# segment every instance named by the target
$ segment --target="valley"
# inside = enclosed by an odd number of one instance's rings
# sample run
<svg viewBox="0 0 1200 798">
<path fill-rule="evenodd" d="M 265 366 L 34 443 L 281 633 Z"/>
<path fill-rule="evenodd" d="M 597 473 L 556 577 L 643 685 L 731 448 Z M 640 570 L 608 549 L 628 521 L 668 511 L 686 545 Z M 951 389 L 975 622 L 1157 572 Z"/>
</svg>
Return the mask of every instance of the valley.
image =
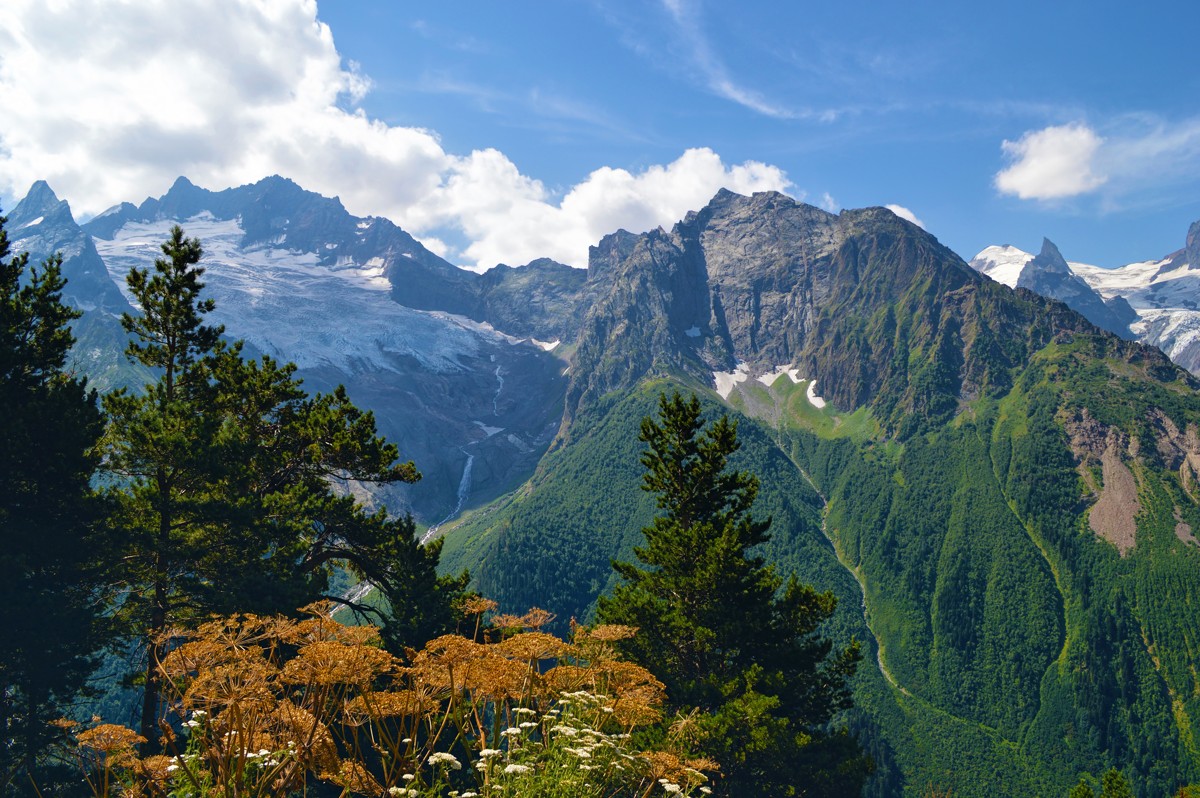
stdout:
<svg viewBox="0 0 1200 798">
<path fill-rule="evenodd" d="M 12 211 L 16 242 L 41 258 L 69 242 L 77 289 L 66 296 L 83 311 L 76 360 L 101 388 L 138 384 L 139 373 L 119 364 L 123 337 L 115 320 L 131 301 L 119 288 L 129 268 L 147 268 L 173 224 L 202 240 L 212 317 L 251 354 L 296 363 L 309 390 L 343 385 L 425 477 L 391 492 L 355 493 L 395 513 L 412 512 L 424 528 L 422 541 L 441 540 L 443 571 L 471 570 L 474 587 L 512 613 L 538 606 L 556 614 L 555 629 L 592 619 L 597 598 L 615 585 L 611 559 L 629 560 L 655 508 L 640 488 L 638 425 L 664 391 L 696 392 L 708 417 L 730 412 L 740 423 L 736 464 L 762 479 L 755 515 L 774 519 L 763 553 L 776 568 L 838 598 L 827 633 L 840 645 L 863 640 L 865 656 L 854 679 L 855 708 L 843 718 L 878 765 L 867 796 L 917 795 L 930 784 L 964 795 L 1063 795 L 1082 773 L 1122 767 L 1155 797 L 1200 775 L 1192 724 L 1200 720 L 1200 685 L 1192 663 L 1200 632 L 1190 607 L 1200 600 L 1200 547 L 1179 528 L 1200 529 L 1194 458 L 1200 457 L 1200 383 L 1188 372 L 1194 243 L 1165 260 L 1108 271 L 1067 263 L 1049 241 L 1037 257 L 1009 248 L 986 249 L 969 265 L 926 232 L 880 207 L 831 213 L 771 192 L 744 197 L 725 190 L 669 230 L 612 233 L 594 245 L 586 271 L 545 260 L 477 275 L 451 267 L 385 219 L 362 219 L 282 178 L 212 193 L 181 179 L 160 199 L 116 208 L 80 226 L 46 186 Z M 1106 502 L 1119 481 L 1125 497 L 1118 514 L 1134 526 L 1113 537 Z"/>
</svg>

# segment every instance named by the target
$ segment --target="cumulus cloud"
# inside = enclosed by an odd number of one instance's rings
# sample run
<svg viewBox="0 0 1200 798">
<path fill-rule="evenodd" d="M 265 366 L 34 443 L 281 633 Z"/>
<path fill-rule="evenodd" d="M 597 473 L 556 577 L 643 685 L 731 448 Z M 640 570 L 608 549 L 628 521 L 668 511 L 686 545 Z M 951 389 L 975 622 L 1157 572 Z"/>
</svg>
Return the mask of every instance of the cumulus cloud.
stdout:
<svg viewBox="0 0 1200 798">
<path fill-rule="evenodd" d="M 370 89 L 370 79 L 340 59 L 329 27 L 318 20 L 316 0 L 129 0 L 100 4 L 82 0 L 9 0 L 0 28 L 0 192 L 19 197 L 35 179 L 45 179 L 84 216 L 119 202 L 159 194 L 180 174 L 213 189 L 248 183 L 278 172 L 319 193 L 340 196 L 351 213 L 387 216 L 455 259 L 476 268 L 546 256 L 585 266 L 588 245 L 619 225 L 637 231 L 668 223 L 706 202 L 722 186 L 741 193 L 790 187 L 787 176 L 776 167 L 754 162 L 728 166 L 710 149 L 688 150 L 671 163 L 634 172 L 604 166 L 559 196 L 519 170 L 504 154 L 491 149 L 462 154 L 446 153 L 434 131 L 388 125 L 367 116 L 357 105 Z M 466 246 L 457 253 L 442 243 L 447 234 L 466 237 Z"/>
<path fill-rule="evenodd" d="M 923 229 L 926 229 L 924 222 L 920 219 L 909 209 L 903 206 L 896 204 L 887 204 L 884 207 L 893 212 L 895 215 L 912 223 Z"/>
<path fill-rule="evenodd" d="M 1090 194 L 1100 194 L 1102 207 L 1110 210 L 1134 200 L 1134 195 L 1151 190 L 1157 197 L 1169 186 L 1194 185 L 1200 168 L 1200 117 L 1171 122 L 1152 115 L 1136 114 L 1106 120 L 1102 135 L 1090 126 L 1079 122 L 1027 132 L 1016 141 L 1004 141 L 1001 146 L 1011 164 L 995 175 L 995 186 L 1000 192 L 1024 199 L 1054 201 Z"/>
<path fill-rule="evenodd" d="M 995 184 L 1000 192 L 1015 195 L 1022 199 L 1055 200 L 1091 192 L 1106 182 L 1106 175 L 1097 172 L 1096 158 L 1104 141 L 1088 126 L 1077 123 L 1028 132 L 1016 141 L 1003 140 L 1002 150 L 1011 161 L 1010 165 L 995 176 Z"/>
</svg>

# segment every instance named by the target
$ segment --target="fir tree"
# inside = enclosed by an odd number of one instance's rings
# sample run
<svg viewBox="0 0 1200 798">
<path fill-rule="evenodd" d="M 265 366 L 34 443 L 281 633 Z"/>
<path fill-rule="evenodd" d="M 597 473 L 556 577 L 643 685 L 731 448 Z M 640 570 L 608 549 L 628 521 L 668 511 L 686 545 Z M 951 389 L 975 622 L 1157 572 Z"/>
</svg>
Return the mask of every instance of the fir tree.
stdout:
<svg viewBox="0 0 1200 798">
<path fill-rule="evenodd" d="M 755 520 L 750 513 L 759 487 L 756 476 L 728 469 L 728 459 L 738 448 L 737 425 L 724 416 L 706 425 L 696 396 L 687 401 L 678 394 L 660 397 L 659 420 L 643 419 L 640 438 L 649 447 L 640 460 L 646 468 L 643 489 L 655 494 L 661 514 L 644 531 L 646 544 L 634 550 L 641 565 L 617 562 L 612 565 L 625 581 L 598 603 L 601 621 L 636 626 L 641 631 L 628 642 L 627 652 L 664 682 L 670 702 L 683 711 L 698 709 L 694 724 L 702 733 L 701 752 L 715 757 L 722 767 L 721 792 L 733 795 L 847 795 L 859 792 L 866 770 L 857 744 L 844 733 L 828 729 L 833 716 L 851 705 L 847 681 L 860 657 L 856 643 L 838 653 L 818 629 L 836 608 L 832 593 L 819 594 L 793 577 L 785 582 L 753 550 L 768 539 L 769 520 Z"/>
<path fill-rule="evenodd" d="M 28 254 L 8 258 L 10 245 L 0 217 L 0 419 L 0 637 L 0 791 L 7 796 L 27 787 L 36 779 L 35 768 L 54 731 L 46 722 L 63 715 L 64 707 L 80 689 L 93 664 L 89 655 L 99 646 L 99 601 L 87 559 L 98 508 L 88 484 L 97 463 L 91 451 L 102 427 L 94 392 L 64 370 L 73 340 L 68 324 L 81 314 L 62 304 L 61 259 L 55 257 L 27 273 Z"/>
<path fill-rule="evenodd" d="M 134 268 L 127 281 L 143 313 L 122 320 L 133 337 L 127 354 L 161 375 L 138 396 L 121 391 L 105 398 L 109 421 L 103 448 L 117 510 L 112 541 L 119 553 L 117 576 L 126 590 L 120 612 L 131 633 L 143 639 L 147 648 L 140 733 L 153 743 L 157 735 L 161 686 L 158 666 L 169 646 L 167 630 L 219 612 L 289 613 L 323 595 L 331 566 L 339 561 L 385 586 L 406 583 L 410 567 L 423 566 L 412 552 L 414 527 L 410 519 L 389 519 L 384 511 L 370 513 L 334 484 L 412 482 L 421 477 L 412 463 L 398 463 L 398 450 L 377 435 L 373 415 L 355 408 L 341 387 L 330 394 L 308 395 L 294 376 L 295 366 L 268 358 L 245 360 L 240 343 L 229 345 L 221 339 L 222 328 L 205 324 L 202 318 L 214 308 L 212 300 L 201 299 L 201 245 L 175 227 L 151 273 Z M 452 602 L 455 583 L 421 597 L 428 602 Z M 431 615 L 449 615 L 449 609 L 433 608 Z"/>
</svg>

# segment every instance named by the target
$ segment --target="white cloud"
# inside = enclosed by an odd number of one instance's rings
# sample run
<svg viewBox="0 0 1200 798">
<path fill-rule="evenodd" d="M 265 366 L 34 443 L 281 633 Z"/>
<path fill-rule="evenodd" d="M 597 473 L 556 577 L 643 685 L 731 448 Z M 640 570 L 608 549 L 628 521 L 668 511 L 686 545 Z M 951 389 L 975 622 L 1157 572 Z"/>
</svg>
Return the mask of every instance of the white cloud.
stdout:
<svg viewBox="0 0 1200 798">
<path fill-rule="evenodd" d="M 1200 169 L 1200 117 L 1171 122 L 1151 115 L 1140 114 L 1117 117 L 1104 124 L 1102 135 L 1088 125 L 1076 123 L 1027 132 L 1016 141 L 1004 141 L 1001 148 L 1013 163 L 995 176 L 995 185 L 1001 193 L 1013 194 L 1022 199 L 1052 201 L 1094 193 L 1101 195 L 1101 209 L 1112 210 L 1131 200 L 1138 192 L 1162 195 L 1167 186 L 1194 185 Z"/>
<path fill-rule="evenodd" d="M 893 212 L 895 215 L 912 223 L 923 229 L 926 229 L 924 222 L 920 219 L 909 209 L 903 206 L 896 204 L 887 204 L 884 207 Z"/>
<path fill-rule="evenodd" d="M 341 62 L 329 27 L 318 21 L 316 0 L 113 0 L 8 0 L 0 27 L 0 193 L 19 197 L 35 179 L 45 179 L 83 215 L 93 214 L 117 202 L 160 194 L 180 174 L 213 190 L 249 182 L 277 172 L 311 190 L 340 197 L 352 213 L 386 216 L 446 252 L 445 233 L 464 235 L 468 243 L 456 257 L 476 268 L 546 256 L 585 266 L 588 246 L 618 226 L 640 231 L 671 222 L 705 203 L 721 186 L 744 193 L 790 187 L 779 168 L 755 162 L 727 166 L 711 149 L 689 149 L 670 165 L 649 167 L 637 173 L 604 166 L 558 197 L 501 153 L 490 149 L 463 155 L 447 153 L 432 130 L 388 126 L 355 107 L 370 88 L 369 78 Z"/>
<path fill-rule="evenodd" d="M 487 265 L 508 258 L 510 263 L 522 263 L 542 255 L 575 265 L 586 265 L 586 244 L 580 249 L 579 242 L 595 243 L 604 235 L 621 228 L 636 232 L 672 224 L 689 210 L 701 208 L 722 187 L 744 194 L 767 190 L 784 190 L 790 185 L 778 168 L 755 162 L 727 167 L 713 150 L 702 148 L 688 150 L 667 166 L 652 166 L 638 173 L 607 167 L 595 170 L 585 180 L 571 189 L 558 204 L 545 202 L 541 184 L 527 182 L 512 192 L 491 192 L 498 199 L 488 207 L 458 215 L 462 228 L 473 243 L 464 251 L 470 261 Z M 469 168 L 453 191 L 466 197 L 487 193 L 490 179 L 515 180 L 515 173 L 503 176 L 488 168 Z M 450 203 L 455 209 L 462 204 L 455 196 Z"/>
<path fill-rule="evenodd" d="M 828 192 L 824 192 L 819 203 L 821 208 L 831 213 L 835 213 L 839 211 L 841 207 L 837 200 Z"/>
<path fill-rule="evenodd" d="M 1003 141 L 1002 150 L 1012 163 L 995 176 L 995 185 L 1001 193 L 1014 194 L 1022 199 L 1052 200 L 1070 197 L 1091 192 L 1106 183 L 1107 175 L 1097 172 L 1096 158 L 1104 140 L 1089 127 L 1080 122 L 1028 132 L 1016 141 Z"/>
</svg>

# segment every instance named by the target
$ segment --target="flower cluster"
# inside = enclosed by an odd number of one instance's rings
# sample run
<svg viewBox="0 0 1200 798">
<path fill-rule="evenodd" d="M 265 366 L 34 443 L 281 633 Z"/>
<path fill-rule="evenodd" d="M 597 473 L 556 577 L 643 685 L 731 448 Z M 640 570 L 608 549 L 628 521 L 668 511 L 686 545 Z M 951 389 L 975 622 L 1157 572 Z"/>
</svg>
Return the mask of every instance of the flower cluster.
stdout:
<svg viewBox="0 0 1200 798">
<path fill-rule="evenodd" d="M 503 617 L 501 627 L 477 625 L 476 638 L 443 635 L 402 661 L 383 650 L 374 627 L 347 627 L 330 620 L 329 605 L 316 605 L 306 621 L 243 616 L 214 620 L 175 642 L 161 669 L 176 712 L 169 756 L 138 758 L 134 748 L 141 739 L 124 727 L 102 725 L 76 734 L 82 750 L 91 751 L 94 793 L 106 796 L 114 778 L 130 796 L 240 795 L 283 796 L 300 793 L 321 782 L 339 786 L 344 795 L 401 796 L 408 798 L 502 798 L 508 796 L 695 794 L 708 792 L 701 771 L 668 751 L 635 751 L 631 731 L 659 720 L 664 688 L 647 670 L 617 658 L 611 643 L 634 632 L 624 627 L 577 628 L 571 643 L 539 630 L 549 617 L 541 611 Z"/>
</svg>

